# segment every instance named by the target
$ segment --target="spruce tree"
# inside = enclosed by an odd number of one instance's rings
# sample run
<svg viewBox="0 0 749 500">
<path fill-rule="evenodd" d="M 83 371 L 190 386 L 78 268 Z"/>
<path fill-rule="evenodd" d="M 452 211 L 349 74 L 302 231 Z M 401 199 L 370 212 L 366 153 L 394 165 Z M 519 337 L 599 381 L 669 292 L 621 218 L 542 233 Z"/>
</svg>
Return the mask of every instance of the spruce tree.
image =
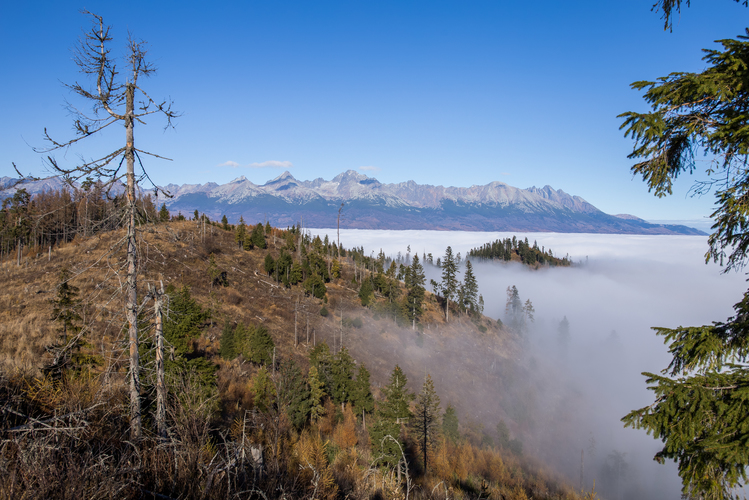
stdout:
<svg viewBox="0 0 749 500">
<path fill-rule="evenodd" d="M 331 368 L 332 386 L 331 395 L 335 403 L 342 404 L 351 401 L 354 395 L 354 380 L 353 382 L 355 363 L 345 346 L 332 358 Z"/>
<path fill-rule="evenodd" d="M 401 452 L 403 444 L 400 438 L 401 424 L 407 422 L 411 415 L 409 406 L 414 397 L 406 387 L 407 379 L 400 367 L 397 364 L 389 378 L 389 382 L 382 390 L 384 400 L 379 403 L 375 420 L 368 428 L 377 464 L 391 466 L 399 465 L 403 459 Z"/>
<path fill-rule="evenodd" d="M 366 307 L 369 306 L 372 300 L 373 292 L 371 279 L 365 278 L 362 282 L 358 295 L 361 301 L 362 306 Z"/>
<path fill-rule="evenodd" d="M 324 406 L 322 401 L 325 394 L 324 383 L 319 375 L 317 367 L 313 364 L 310 368 L 307 380 L 309 388 L 310 414 L 310 418 L 311 422 L 315 423 L 325 414 Z"/>
<path fill-rule="evenodd" d="M 78 299 L 79 289 L 70 283 L 72 277 L 70 272 L 67 268 L 63 268 L 60 273 L 59 280 L 59 284 L 57 288 L 57 296 L 51 300 L 53 308 L 52 315 L 52 319 L 60 324 L 61 342 L 66 345 L 70 337 L 80 332 L 81 328 L 78 324 L 81 320 L 81 318 L 77 311 L 81 301 Z"/>
<path fill-rule="evenodd" d="M 332 395 L 334 383 L 333 385 L 332 368 L 333 356 L 326 342 L 319 342 L 310 352 L 309 357 L 311 366 L 316 368 L 319 380 L 323 383 L 326 393 Z"/>
<path fill-rule="evenodd" d="M 442 270 L 442 276 L 441 289 L 443 297 L 445 300 L 445 307 L 446 321 L 449 321 L 449 310 L 450 302 L 456 295 L 458 288 L 457 273 L 459 272 L 453 254 L 451 246 L 448 246 L 444 257 L 441 264 Z"/>
<path fill-rule="evenodd" d="M 415 325 L 423 313 L 423 305 L 425 294 L 424 283 L 425 285 L 425 277 L 423 268 L 420 262 L 417 254 L 413 257 L 412 265 L 406 268 L 406 285 L 407 289 L 406 296 L 404 300 L 404 314 L 411 324 L 413 329 L 415 329 Z"/>
<path fill-rule="evenodd" d="M 309 417 L 312 404 L 311 396 L 307 381 L 297 364 L 292 360 L 285 359 L 280 362 L 278 373 L 278 386 L 276 402 L 280 410 L 286 413 L 291 423 L 297 431 L 301 430 Z"/>
<path fill-rule="evenodd" d="M 389 378 L 388 383 L 382 390 L 384 398 L 380 408 L 380 413 L 383 418 L 394 423 L 402 423 L 406 422 L 411 418 L 410 403 L 415 397 L 407 388 L 407 377 L 400 367 L 396 365 Z"/>
<path fill-rule="evenodd" d="M 701 168 L 698 157 L 707 156 L 708 181 L 696 184 L 695 190 L 699 193 L 715 188 L 716 208 L 711 216 L 714 221 L 706 258 L 725 264 L 727 270 L 744 268 L 749 250 L 749 178 L 746 167 L 749 160 L 749 136 L 746 131 L 749 120 L 749 88 L 746 84 L 749 61 L 749 32 L 747 28 L 746 35 L 718 41 L 722 48 L 705 51 L 706 68 L 700 73 L 673 73 L 656 81 L 636 81 L 631 87 L 645 92 L 644 98 L 652 107 L 647 113 L 628 112 L 621 115 L 626 136 L 631 135 L 635 142 L 630 158 L 637 159 L 631 170 L 642 178 L 657 197 L 672 194 L 672 183 L 680 174 Z M 695 498 L 733 498 L 736 488 L 747 481 L 746 467 L 749 463 L 749 448 L 746 444 L 749 426 L 749 400 L 746 396 L 749 379 L 749 296 L 749 291 L 734 307 L 736 315 L 725 321 L 699 327 L 655 328 L 656 333 L 663 336 L 672 356 L 671 363 L 660 374 L 646 373 L 648 388 L 655 393 L 655 403 L 631 412 L 623 418 L 625 425 L 644 429 L 664 442 L 663 449 L 654 456 L 659 463 L 671 458 L 677 462 L 685 496 Z M 663 5 L 668 27 L 671 7 L 680 1 L 664 0 L 656 5 Z"/>
<path fill-rule="evenodd" d="M 239 222 L 235 234 L 235 241 L 238 245 L 239 248 L 244 248 L 244 244 L 247 237 L 247 229 L 243 218 L 240 216 Z"/>
<path fill-rule="evenodd" d="M 534 323 L 534 318 L 535 310 L 530 299 L 527 299 L 522 309 L 524 318 L 524 323 Z"/>
<path fill-rule="evenodd" d="M 523 307 L 521 299 L 519 297 L 519 293 L 516 286 L 512 285 L 507 287 L 507 297 L 505 313 L 505 319 L 510 326 L 515 330 L 519 330 L 522 324 L 523 316 Z"/>
<path fill-rule="evenodd" d="M 267 365 L 272 362 L 275 345 L 272 338 L 265 327 L 261 325 L 253 325 L 249 327 L 248 340 L 243 354 L 247 360 L 260 365 Z"/>
<path fill-rule="evenodd" d="M 455 409 L 452 405 L 448 405 L 442 418 L 442 429 L 444 436 L 455 443 L 459 438 L 459 420 Z"/>
<path fill-rule="evenodd" d="M 189 286 L 184 286 L 177 290 L 171 285 L 166 289 L 169 296 L 169 314 L 163 324 L 163 332 L 165 343 L 171 346 L 173 355 L 165 361 L 165 370 L 167 375 L 171 377 L 180 377 L 192 372 L 197 376 L 201 390 L 207 398 L 215 389 L 215 377 L 216 365 L 204 357 L 203 353 L 197 349 L 195 342 L 207 326 L 211 315 L 209 311 L 203 309 L 192 296 Z"/>
<path fill-rule="evenodd" d="M 159 212 L 159 221 L 163 223 L 169 221 L 170 219 L 170 215 L 169 211 L 163 203 L 162 206 Z"/>
<path fill-rule="evenodd" d="M 265 231 L 263 226 L 260 222 L 254 228 L 251 235 L 252 245 L 261 249 L 267 248 L 267 244 L 265 236 Z"/>
<path fill-rule="evenodd" d="M 478 285 L 475 277 L 473 273 L 473 267 L 470 260 L 466 260 L 463 285 L 462 288 L 462 298 L 463 302 L 462 306 L 471 313 L 474 314 L 478 311 Z"/>
<path fill-rule="evenodd" d="M 353 385 L 353 391 L 352 400 L 358 411 L 363 411 L 367 413 L 372 413 L 374 409 L 374 399 L 371 391 L 370 374 L 365 365 L 362 362 L 358 367 L 357 375 Z"/>
<path fill-rule="evenodd" d="M 265 255 L 264 264 L 264 268 L 265 272 L 269 275 L 268 276 L 274 275 L 273 274 L 276 269 L 276 263 L 270 253 L 269 253 Z M 277 276 L 274 277 L 277 279 Z"/>
<path fill-rule="evenodd" d="M 314 273 L 309 275 L 307 279 L 304 281 L 303 286 L 304 289 L 307 294 L 319 299 L 324 299 L 327 292 L 327 288 L 322 278 L 318 274 Z"/>
<path fill-rule="evenodd" d="M 428 470 L 428 451 L 436 440 L 440 426 L 440 400 L 435 390 L 431 376 L 427 375 L 421 391 L 416 399 L 416 406 L 412 421 L 412 427 L 415 435 L 422 449 L 424 470 Z"/>
<path fill-rule="evenodd" d="M 403 445 L 400 436 L 401 426 L 398 424 L 378 415 L 368 428 L 375 465 L 380 465 L 390 467 L 399 466 L 403 458 L 401 452 Z"/>
<path fill-rule="evenodd" d="M 82 318 L 78 312 L 80 309 L 79 288 L 71 284 L 72 275 L 67 268 L 63 268 L 60 273 L 56 297 L 50 301 L 52 306 L 52 320 L 59 324 L 60 340 L 48 350 L 54 354 L 53 362 L 43 371 L 56 378 L 61 376 L 65 370 L 72 370 L 77 373 L 85 367 L 96 365 L 97 361 L 94 356 L 84 355 L 80 350 L 91 346 L 80 336 L 82 328 L 80 324 Z"/>
<path fill-rule="evenodd" d="M 238 354 L 236 346 L 235 328 L 229 320 L 225 320 L 220 341 L 219 353 L 222 358 L 228 360 L 232 360 L 237 357 Z"/>
</svg>

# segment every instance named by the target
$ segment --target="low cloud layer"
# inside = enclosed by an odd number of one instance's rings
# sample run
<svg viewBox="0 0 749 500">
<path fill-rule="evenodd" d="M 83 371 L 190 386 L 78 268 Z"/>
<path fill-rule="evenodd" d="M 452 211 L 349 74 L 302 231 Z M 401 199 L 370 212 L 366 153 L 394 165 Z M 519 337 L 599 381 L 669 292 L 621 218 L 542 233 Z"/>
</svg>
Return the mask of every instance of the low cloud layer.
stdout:
<svg viewBox="0 0 749 500">
<path fill-rule="evenodd" d="M 598 489 L 608 498 L 680 498 L 680 483 L 674 464 L 659 465 L 651 460 L 662 444 L 640 430 L 624 429 L 619 419 L 631 410 L 653 403 L 652 392 L 647 391 L 642 371 L 659 372 L 671 361 L 664 343 L 650 328 L 701 325 L 728 319 L 747 286 L 744 274 L 722 274 L 720 266 L 704 263 L 707 237 L 533 233 L 516 235 L 553 250 L 556 256 L 570 255 L 576 267 L 532 270 L 517 264 L 472 261 L 488 317 L 504 319 L 507 286 L 516 285 L 522 300 L 531 299 L 536 312 L 536 320 L 525 335 L 527 357 L 519 362 L 534 369 L 541 389 L 533 396 L 537 425 L 527 444 L 528 449 L 566 474 L 571 483 L 578 486 L 581 469 L 587 489 L 595 478 Z M 341 230 L 341 241 L 346 247 L 361 246 L 376 255 L 382 249 L 387 256 L 406 255 L 409 244 L 412 253 L 432 253 L 436 260 L 450 244 L 464 259 L 469 249 L 499 238 L 512 237 L 513 233 Z M 566 346 L 560 342 L 559 323 L 565 316 L 569 322 L 570 340 Z M 426 266 L 427 278 L 439 279 L 439 268 Z M 335 230 L 312 230 L 313 234 L 335 236 Z"/>
</svg>

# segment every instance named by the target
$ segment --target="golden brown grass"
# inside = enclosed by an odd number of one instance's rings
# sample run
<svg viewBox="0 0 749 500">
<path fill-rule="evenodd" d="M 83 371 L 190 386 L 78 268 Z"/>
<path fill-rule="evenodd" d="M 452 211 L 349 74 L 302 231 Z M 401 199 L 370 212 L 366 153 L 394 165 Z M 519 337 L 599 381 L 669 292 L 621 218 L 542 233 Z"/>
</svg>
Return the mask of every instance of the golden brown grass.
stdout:
<svg viewBox="0 0 749 500">
<path fill-rule="evenodd" d="M 236 246 L 233 233 L 210 226 L 203 237 L 193 221 L 142 227 L 139 236 L 139 283 L 141 299 L 148 286 L 190 286 L 194 298 L 213 315 L 196 346 L 218 364 L 217 380 L 224 428 L 244 419 L 254 406 L 253 379 L 258 369 L 239 359 L 230 362 L 217 358 L 223 321 L 264 324 L 277 346 L 277 357 L 292 358 L 306 369 L 308 353 L 316 342 L 326 341 L 335 353 L 343 342 L 357 361 L 367 363 L 376 396 L 396 363 L 409 375 L 412 390 L 418 391 L 423 377 L 431 372 L 443 403 L 470 408 L 477 396 L 494 389 L 501 370 L 489 374 L 486 366 L 507 364 L 519 353 L 517 338 L 486 318 L 479 321 L 486 329 L 483 334 L 472 319 L 458 315 L 447 324 L 436 300 L 428 293 L 421 327 L 415 331 L 360 305 L 350 260 L 344 259 L 342 277 L 328 284 L 328 318 L 318 314 L 324 302 L 304 295 L 299 286 L 284 288 L 263 273 L 263 259 L 268 251 L 277 258 L 284 238 L 268 238 L 269 250 L 244 251 Z M 123 231 L 115 231 L 74 241 L 53 250 L 51 260 L 29 248 L 20 267 L 13 261 L 0 262 L 0 372 L 37 375 L 50 358 L 45 349 L 58 340 L 57 326 L 52 322 L 50 301 L 55 295 L 61 269 L 67 268 L 74 274 L 71 283 L 79 288 L 87 339 L 103 361 L 89 379 L 70 379 L 63 387 L 41 377 L 24 390 L 39 412 L 59 407 L 71 412 L 103 400 L 121 426 L 124 419 L 123 299 L 124 267 Z M 368 436 L 347 406 L 340 421 L 336 418 L 337 408 L 328 402 L 325 415 L 317 426 L 298 435 L 291 431 L 284 415 L 254 416 L 253 438 L 266 446 L 266 461 L 288 470 L 294 487 L 322 499 L 343 495 L 353 498 L 402 497 L 392 472 L 370 469 Z M 433 470 L 418 477 L 414 498 L 470 498 L 481 494 L 484 479 L 492 498 L 527 498 L 552 488 L 551 474 L 533 475 L 540 465 L 477 446 L 480 437 L 457 445 L 444 442 L 435 450 Z M 175 407 L 171 409 L 177 439 L 186 448 L 169 456 L 156 446 L 145 450 L 139 466 L 169 471 L 168 484 L 188 483 L 180 494 L 188 499 L 205 487 L 211 458 L 230 451 L 218 448 L 207 419 Z M 47 468 L 29 479 L 33 491 L 45 492 L 42 481 L 63 481 L 54 465 L 58 459 L 19 441 L 16 449 L 43 462 Z M 227 273 L 229 287 L 213 286 L 208 276 L 208 259 L 212 253 L 219 269 Z M 116 429 L 104 423 L 94 430 L 102 435 L 126 434 L 126 424 Z M 362 328 L 342 325 L 341 318 L 361 318 Z M 555 498 L 573 498 L 572 493 L 555 486 Z M 501 402 L 499 397 L 489 409 L 501 417 Z M 119 479 L 100 491 L 111 495 Z M 146 474 L 155 489 L 162 479 Z M 230 479 L 239 483 L 248 479 L 238 473 Z M 94 464 L 97 455 L 92 451 L 85 459 Z M 123 485 L 139 480 L 121 477 Z M 123 466 L 113 458 L 110 466 Z M 69 474 L 83 474 L 83 468 Z M 96 480 L 105 481 L 105 472 Z"/>
</svg>

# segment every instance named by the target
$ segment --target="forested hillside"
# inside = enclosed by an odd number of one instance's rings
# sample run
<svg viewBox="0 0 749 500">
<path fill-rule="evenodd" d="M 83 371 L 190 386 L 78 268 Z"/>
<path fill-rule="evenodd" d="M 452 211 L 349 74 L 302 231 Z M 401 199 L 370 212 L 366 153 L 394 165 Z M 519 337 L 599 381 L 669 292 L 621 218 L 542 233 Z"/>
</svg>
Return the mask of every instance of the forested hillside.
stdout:
<svg viewBox="0 0 749 500">
<path fill-rule="evenodd" d="M 403 498 L 578 498 L 574 491 L 533 458 L 534 448 L 522 445 L 533 429 L 534 389 L 517 361 L 523 344 L 522 322 L 512 329 L 482 315 L 471 283 L 440 283 L 440 297 L 425 291 L 424 272 L 418 256 L 400 262 L 305 235 L 299 228 L 273 228 L 268 224 L 234 225 L 212 222 L 197 212 L 188 219 L 141 199 L 139 219 L 140 347 L 144 437 L 139 443 L 129 439 L 126 330 L 122 294 L 125 232 L 118 227 L 118 201 L 74 195 L 64 200 L 66 223 L 27 216 L 42 205 L 71 195 L 52 193 L 37 200 L 17 196 L 3 208 L 3 287 L 0 291 L 1 420 L 0 491 L 6 497 L 58 498 L 63 490 L 88 498 Z M 161 383 L 168 391 L 162 415 L 158 398 Z M 163 338 L 164 360 L 156 348 Z"/>
</svg>

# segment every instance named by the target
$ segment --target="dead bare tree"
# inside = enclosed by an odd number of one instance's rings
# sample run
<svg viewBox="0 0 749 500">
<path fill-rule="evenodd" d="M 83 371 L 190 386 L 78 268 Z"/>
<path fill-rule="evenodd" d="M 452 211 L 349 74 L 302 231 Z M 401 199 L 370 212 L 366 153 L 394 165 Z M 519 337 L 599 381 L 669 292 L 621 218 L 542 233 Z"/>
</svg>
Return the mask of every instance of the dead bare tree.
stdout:
<svg viewBox="0 0 749 500">
<path fill-rule="evenodd" d="M 133 441 L 142 437 L 138 343 L 138 329 L 137 272 L 138 260 L 136 242 L 136 189 L 139 183 L 148 177 L 141 160 L 141 154 L 168 159 L 136 148 L 134 144 L 134 127 L 136 122 L 143 124 L 146 116 L 159 114 L 166 118 L 166 127 L 171 126 L 171 120 L 179 115 L 172 108 L 172 101 L 155 102 L 139 84 L 139 79 L 152 75 L 157 68 L 146 60 L 147 44 L 128 35 L 127 50 L 124 60 L 125 70 L 121 75 L 117 69 L 117 60 L 110 56 L 111 27 L 104 24 L 102 17 L 87 11 L 82 12 L 92 17 L 92 28 L 83 32 L 74 59 L 81 73 L 93 81 L 86 85 L 77 82 L 66 86 L 92 107 L 88 114 L 73 105 L 67 104 L 74 117 L 76 137 L 64 142 L 54 141 L 45 128 L 44 138 L 51 145 L 34 150 L 44 154 L 67 149 L 84 139 L 117 123 L 123 124 L 126 132 L 125 145 L 97 159 L 89 160 L 70 168 L 60 165 L 53 156 L 47 156 L 49 164 L 55 172 L 71 184 L 85 177 L 92 177 L 103 181 L 107 194 L 125 178 L 127 206 L 125 224 L 127 228 L 127 241 L 126 320 L 128 325 L 130 408 L 130 430 Z M 140 163 L 141 171 L 136 178 L 135 159 Z M 126 173 L 121 172 L 122 162 L 126 162 Z M 162 190 L 153 185 L 157 192 Z"/>
<path fill-rule="evenodd" d="M 156 417 L 157 431 L 159 438 L 163 440 L 167 438 L 166 421 L 166 399 L 167 393 L 165 379 L 164 354 L 163 317 L 163 311 L 164 301 L 167 296 L 164 292 L 163 282 L 159 291 L 155 287 L 150 291 L 154 299 L 155 321 L 156 357 L 155 355 L 156 367 L 156 381 L 157 403 Z"/>
</svg>

